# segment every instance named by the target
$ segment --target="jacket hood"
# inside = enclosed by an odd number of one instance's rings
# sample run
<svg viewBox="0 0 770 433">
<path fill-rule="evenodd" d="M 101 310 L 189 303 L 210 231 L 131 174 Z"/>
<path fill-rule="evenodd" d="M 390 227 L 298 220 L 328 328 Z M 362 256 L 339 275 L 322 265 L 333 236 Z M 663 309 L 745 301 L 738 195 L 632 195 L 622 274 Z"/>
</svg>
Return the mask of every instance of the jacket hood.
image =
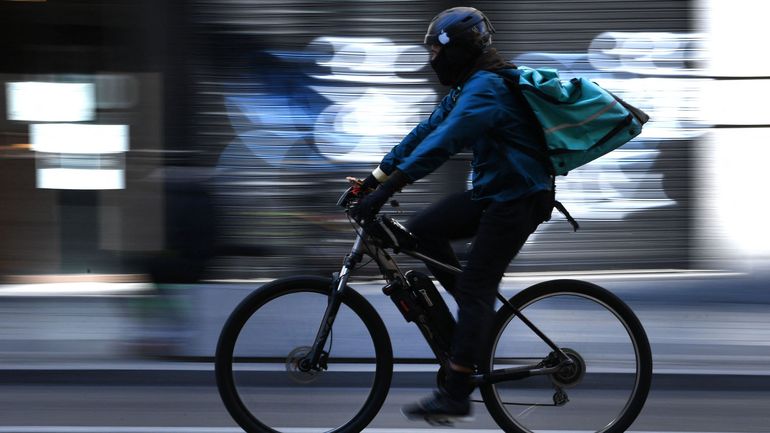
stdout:
<svg viewBox="0 0 770 433">
<path fill-rule="evenodd" d="M 495 48 L 489 48 L 485 50 L 478 56 L 473 65 L 468 71 L 460 82 L 461 83 L 465 81 L 479 70 L 496 71 L 508 69 L 516 69 L 516 65 L 505 60 L 498 52 Z"/>
</svg>

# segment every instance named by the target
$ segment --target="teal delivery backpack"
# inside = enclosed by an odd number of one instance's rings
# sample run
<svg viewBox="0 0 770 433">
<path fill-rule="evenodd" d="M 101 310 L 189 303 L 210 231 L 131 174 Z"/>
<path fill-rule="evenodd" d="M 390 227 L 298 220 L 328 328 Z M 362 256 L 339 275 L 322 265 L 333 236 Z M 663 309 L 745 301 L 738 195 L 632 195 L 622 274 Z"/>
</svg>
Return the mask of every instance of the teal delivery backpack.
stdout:
<svg viewBox="0 0 770 433">
<path fill-rule="evenodd" d="M 556 69 L 545 68 L 535 69 L 520 67 L 516 70 L 518 77 L 518 82 L 513 80 L 508 76 L 501 74 L 512 91 L 523 96 L 542 127 L 545 147 L 543 154 L 536 156 L 547 164 L 553 175 L 565 175 L 571 170 L 581 166 L 623 145 L 641 133 L 642 127 L 649 119 L 648 115 L 641 110 L 632 106 L 590 80 L 583 78 L 574 78 L 564 84 L 560 78 Z"/>
</svg>

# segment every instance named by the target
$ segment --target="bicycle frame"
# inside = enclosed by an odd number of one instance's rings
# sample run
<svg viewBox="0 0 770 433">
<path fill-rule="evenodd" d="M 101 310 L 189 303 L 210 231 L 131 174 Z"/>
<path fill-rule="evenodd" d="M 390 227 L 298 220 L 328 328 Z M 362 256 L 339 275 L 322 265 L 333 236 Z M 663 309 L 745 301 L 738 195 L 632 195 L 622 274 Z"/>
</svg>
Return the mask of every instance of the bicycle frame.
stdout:
<svg viewBox="0 0 770 433">
<path fill-rule="evenodd" d="M 311 350 L 300 367 L 307 370 L 324 368 L 320 363 L 324 354 L 323 350 L 341 303 L 341 297 L 345 290 L 351 273 L 367 253 L 377 264 L 387 284 L 396 281 L 406 285 L 406 279 L 392 256 L 375 242 L 367 242 L 365 233 L 359 231 L 350 253 L 346 255 L 341 271 L 334 274 L 332 292 L 321 324 Z M 573 362 L 564 352 L 505 298 L 499 292 L 496 297 L 505 305 L 530 329 L 554 351 L 537 364 L 526 365 L 496 370 L 485 373 L 472 374 L 471 380 L 477 385 L 498 383 L 504 381 L 521 379 L 535 375 L 553 374 Z M 448 361 L 448 355 L 441 350 L 431 336 L 433 332 L 429 324 L 416 323 L 440 364 L 444 366 Z M 399 252 L 414 258 L 431 263 L 453 273 L 460 274 L 461 269 L 442 262 L 419 252 L 407 249 L 399 249 Z"/>
<path fill-rule="evenodd" d="M 425 244 L 396 220 L 382 214 L 362 221 L 352 222 L 356 240 L 333 279 L 310 276 L 281 277 L 253 291 L 237 306 L 223 326 L 215 353 L 215 369 L 218 389 L 227 410 L 245 431 L 261 432 L 274 431 L 272 425 L 286 425 L 286 417 L 264 404 L 263 394 L 280 385 L 277 379 L 290 379 L 294 384 L 280 389 L 298 394 L 287 399 L 286 414 L 302 413 L 303 407 L 330 384 L 319 377 L 337 378 L 339 374 L 347 376 L 345 365 L 356 363 L 368 377 L 350 384 L 355 390 L 346 394 L 346 403 L 360 396 L 361 403 L 344 404 L 345 419 L 324 414 L 302 422 L 339 431 L 363 431 L 384 404 L 393 379 L 394 361 L 393 343 L 383 319 L 369 300 L 348 284 L 353 274 L 374 261 L 387 284 L 381 289 L 408 323 L 414 321 L 440 364 L 435 378 L 438 389 L 447 392 L 453 344 L 459 326 L 445 299 L 428 276 L 418 270 L 401 269 L 394 256 L 402 254 L 427 262 L 432 269 L 463 275 L 459 264 L 450 256 L 446 263 L 429 254 Z M 468 381 L 477 386 L 483 402 L 498 425 L 505 431 L 573 430 L 592 426 L 591 432 L 626 432 L 640 412 L 648 395 L 653 372 L 650 345 L 640 320 L 622 299 L 594 283 L 572 279 L 557 279 L 533 284 L 508 299 L 496 294 L 503 306 L 496 312 L 484 312 L 495 317 L 485 342 L 473 348 L 482 359 Z M 352 184 L 337 203 L 350 215 L 361 216 L 356 209 L 362 195 L 360 181 L 349 178 Z M 582 344 L 579 333 L 592 331 L 599 325 L 603 335 L 611 336 L 609 345 Z M 574 414 L 597 402 L 599 409 L 578 420 Z M 602 375 L 617 369 L 607 386 L 613 391 L 605 396 Z M 562 407 L 572 398 L 579 401 L 568 413 L 548 407 Z M 452 418 L 439 416 L 426 418 L 432 424 L 446 424 Z M 262 373 L 275 371 L 276 362 L 284 364 L 286 376 Z M 558 343 L 572 346 L 560 348 L 537 328 L 541 325 Z M 584 357 L 577 349 L 597 349 L 593 356 Z M 586 392 L 571 393 L 588 378 Z M 306 387 L 314 384 L 322 389 L 309 395 Z M 338 331 L 344 343 L 333 344 Z M 590 327 L 575 326 L 576 321 L 590 323 Z M 596 401 L 597 392 L 606 398 Z M 575 311 L 563 317 L 561 311 Z M 529 377 L 535 380 L 511 382 Z M 524 409 L 511 411 L 509 405 Z M 531 316 L 536 325 L 521 313 Z"/>
</svg>

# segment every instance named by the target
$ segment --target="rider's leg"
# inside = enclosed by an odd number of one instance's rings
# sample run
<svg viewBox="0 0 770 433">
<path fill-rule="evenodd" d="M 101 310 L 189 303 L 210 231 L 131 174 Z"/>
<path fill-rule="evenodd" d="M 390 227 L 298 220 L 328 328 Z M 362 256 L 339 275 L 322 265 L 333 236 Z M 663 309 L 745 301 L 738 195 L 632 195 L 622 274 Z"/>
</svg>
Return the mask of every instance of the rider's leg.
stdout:
<svg viewBox="0 0 770 433">
<path fill-rule="evenodd" d="M 446 389 L 403 409 L 403 413 L 411 419 L 443 420 L 448 419 L 464 420 L 470 418 L 471 410 L 469 397 L 474 388 L 469 379 L 473 365 L 478 364 L 481 351 L 485 348 L 494 311 L 494 303 L 499 283 L 508 265 L 529 236 L 545 218 L 550 196 L 548 193 L 538 193 L 511 202 L 491 203 L 481 216 L 476 237 L 471 248 L 467 264 L 457 282 L 455 297 L 459 305 L 458 322 L 452 344 L 452 361 L 447 372 Z"/>
<path fill-rule="evenodd" d="M 478 365 L 489 336 L 489 329 L 494 313 L 494 306 L 499 284 L 510 262 L 524 244 L 529 236 L 546 217 L 550 212 L 550 192 L 539 192 L 513 201 L 492 203 L 487 209 L 481 219 L 476 237 L 471 247 L 467 263 L 458 281 L 456 297 L 458 304 L 458 322 L 452 342 L 452 358 L 454 363 L 467 367 Z"/>
<path fill-rule="evenodd" d="M 461 193 L 451 194 L 411 217 L 405 226 L 419 239 L 418 248 L 420 252 L 445 263 L 460 268 L 461 266 L 452 248 L 450 241 L 460 239 L 467 239 L 474 235 L 484 209 L 489 202 L 472 200 L 470 191 Z M 426 262 L 427 267 L 449 293 L 453 293 L 457 279 L 456 275 Z"/>
</svg>

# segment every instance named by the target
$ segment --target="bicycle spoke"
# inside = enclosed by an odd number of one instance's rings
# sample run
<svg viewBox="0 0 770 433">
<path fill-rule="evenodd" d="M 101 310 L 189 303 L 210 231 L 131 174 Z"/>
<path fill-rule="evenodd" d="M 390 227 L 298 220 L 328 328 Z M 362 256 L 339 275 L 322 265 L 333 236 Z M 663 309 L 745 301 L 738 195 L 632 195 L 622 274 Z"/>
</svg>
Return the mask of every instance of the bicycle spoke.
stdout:
<svg viewBox="0 0 770 433">
<path fill-rule="evenodd" d="M 319 294 L 300 292 L 286 295 L 273 300 L 256 312 L 244 326 L 235 349 L 236 357 L 252 357 L 253 362 L 233 364 L 235 382 L 243 401 L 256 417 L 269 426 L 289 425 L 293 423 L 298 426 L 342 425 L 361 409 L 371 389 L 374 370 L 365 368 L 352 369 L 350 364 L 334 363 L 337 356 L 349 359 L 374 359 L 374 349 L 371 341 L 367 342 L 362 337 L 368 334 L 362 323 L 356 321 L 353 313 L 343 306 L 338 313 L 335 328 L 336 347 L 329 357 L 328 370 L 314 369 L 303 371 L 299 364 L 309 354 L 327 302 L 327 297 Z M 333 410 L 318 412 L 320 419 L 314 419 L 309 415 L 296 416 L 304 413 L 303 407 L 320 405 L 329 400 L 319 394 L 326 388 L 339 388 L 345 386 L 345 399 L 335 404 Z M 282 366 L 271 366 L 257 361 L 260 357 L 282 360 Z M 294 412 L 294 416 L 286 418 L 286 412 Z M 273 403 L 265 405 L 265 397 Z M 351 378 L 342 377 L 351 372 Z M 332 394 L 339 389 L 331 389 Z"/>
<path fill-rule="evenodd" d="M 325 345 L 319 353 L 319 362 L 314 367 L 310 359 L 313 345 L 328 302 L 328 285 L 312 279 L 308 290 L 291 280 L 287 283 L 277 283 L 266 291 L 257 291 L 238 308 L 225 328 L 232 331 L 223 334 L 218 347 L 217 374 L 221 393 L 228 409 L 237 421 L 248 431 L 270 432 L 283 431 L 286 426 L 323 431 L 355 431 L 356 425 L 368 423 L 383 401 L 390 381 L 392 354 L 381 323 L 369 322 L 373 309 L 358 295 L 352 294 L 340 306 Z M 312 405 L 316 410 L 305 410 Z"/>
<path fill-rule="evenodd" d="M 526 432 L 546 430 L 616 431 L 615 424 L 628 413 L 637 409 L 641 372 L 647 369 L 641 365 L 639 348 L 629 326 L 608 304 L 589 295 L 552 290 L 526 301 L 519 309 L 528 319 L 561 348 L 561 352 L 570 357 L 570 362 L 560 364 L 553 350 L 516 317 L 511 316 L 497 337 L 491 369 L 498 370 L 532 364 L 542 359 L 542 365 L 561 365 L 555 373 L 534 375 L 520 380 L 506 381 L 492 385 L 492 406 L 499 406 L 499 417 L 512 425 L 511 430 Z"/>
</svg>

